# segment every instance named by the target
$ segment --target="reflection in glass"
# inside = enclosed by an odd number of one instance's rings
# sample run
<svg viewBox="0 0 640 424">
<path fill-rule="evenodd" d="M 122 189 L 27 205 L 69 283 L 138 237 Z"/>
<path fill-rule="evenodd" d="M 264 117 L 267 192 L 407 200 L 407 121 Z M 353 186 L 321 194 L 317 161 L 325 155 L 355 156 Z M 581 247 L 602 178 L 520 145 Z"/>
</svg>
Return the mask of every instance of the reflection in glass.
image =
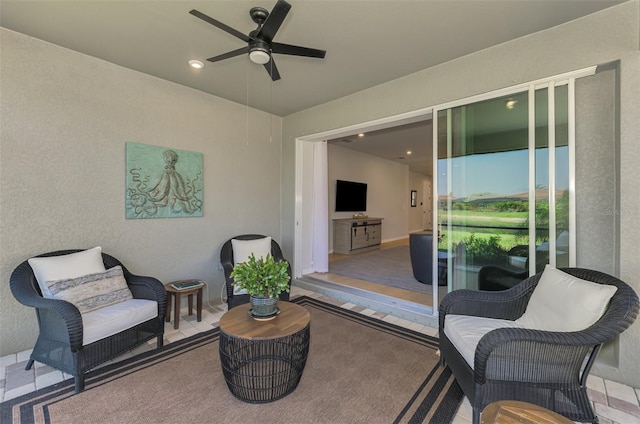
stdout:
<svg viewBox="0 0 640 424">
<path fill-rule="evenodd" d="M 536 89 L 534 101 L 534 153 L 529 150 L 529 128 L 528 91 L 449 109 L 438 112 L 437 169 L 439 256 L 444 258 L 449 291 L 462 288 L 492 290 L 501 290 L 512 287 L 534 272 L 541 272 L 548 262 L 559 267 L 568 266 L 569 250 L 569 164 L 568 86 L 553 86 L 553 138 L 550 140 L 549 88 Z M 530 222 L 529 187 L 535 192 L 531 213 L 536 222 Z M 529 156 L 533 154 L 534 181 L 529 181 Z M 529 239 L 530 227 L 535 237 L 532 247 L 535 258 L 530 255 Z"/>
<path fill-rule="evenodd" d="M 449 255 L 449 289 L 468 288 L 478 288 L 478 271 L 488 265 L 505 267 L 520 272 L 527 268 L 527 258 L 511 252 L 515 247 L 528 244 L 528 111 L 527 92 L 493 99 L 438 112 L 438 222 L 442 237 L 438 247 Z"/>
</svg>

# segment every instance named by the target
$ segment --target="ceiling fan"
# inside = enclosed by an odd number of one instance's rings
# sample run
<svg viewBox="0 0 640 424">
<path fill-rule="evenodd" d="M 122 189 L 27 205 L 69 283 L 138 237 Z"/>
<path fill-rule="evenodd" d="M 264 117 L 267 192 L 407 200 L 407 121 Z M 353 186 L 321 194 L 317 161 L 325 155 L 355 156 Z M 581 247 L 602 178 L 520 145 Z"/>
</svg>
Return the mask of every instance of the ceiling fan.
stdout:
<svg viewBox="0 0 640 424">
<path fill-rule="evenodd" d="M 252 7 L 249 13 L 253 21 L 259 26 L 247 35 L 194 9 L 189 12 L 191 14 L 246 42 L 248 46 L 210 58 L 206 61 L 215 62 L 248 53 L 251 61 L 257 64 L 262 64 L 270 75 L 273 81 L 280 80 L 280 75 L 272 56 L 273 53 L 319 58 L 325 58 L 326 51 L 275 42 L 273 42 L 273 38 L 289 12 L 291 5 L 283 0 L 278 0 L 271 13 L 262 7 Z"/>
</svg>

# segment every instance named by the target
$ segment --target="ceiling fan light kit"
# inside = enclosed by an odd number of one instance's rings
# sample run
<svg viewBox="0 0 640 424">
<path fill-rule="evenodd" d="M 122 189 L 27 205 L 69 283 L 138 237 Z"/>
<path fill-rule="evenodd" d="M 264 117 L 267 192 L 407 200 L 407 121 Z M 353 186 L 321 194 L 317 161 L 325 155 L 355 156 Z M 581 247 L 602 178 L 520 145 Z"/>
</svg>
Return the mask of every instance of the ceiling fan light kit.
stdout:
<svg viewBox="0 0 640 424">
<path fill-rule="evenodd" d="M 197 60 L 189 60 L 188 62 L 189 66 L 195 69 L 200 69 L 204 68 L 204 64 L 201 61 Z"/>
<path fill-rule="evenodd" d="M 262 65 L 268 63 L 270 59 L 270 57 L 269 53 L 261 49 L 256 49 L 251 51 L 250 50 L 249 56 L 251 61 L 254 63 Z"/>
<path fill-rule="evenodd" d="M 327 51 L 280 43 L 273 42 L 273 38 L 285 19 L 291 7 L 289 3 L 284 0 L 279 0 L 270 13 L 266 9 L 259 7 L 252 8 L 249 13 L 253 21 L 258 24 L 257 28 L 246 35 L 235 29 L 197 10 L 193 9 L 189 13 L 222 30 L 246 42 L 248 46 L 206 59 L 211 62 L 215 62 L 248 53 L 250 60 L 254 63 L 262 65 L 274 81 L 279 80 L 280 76 L 273 57 L 272 53 L 318 58 L 324 58 Z"/>
</svg>

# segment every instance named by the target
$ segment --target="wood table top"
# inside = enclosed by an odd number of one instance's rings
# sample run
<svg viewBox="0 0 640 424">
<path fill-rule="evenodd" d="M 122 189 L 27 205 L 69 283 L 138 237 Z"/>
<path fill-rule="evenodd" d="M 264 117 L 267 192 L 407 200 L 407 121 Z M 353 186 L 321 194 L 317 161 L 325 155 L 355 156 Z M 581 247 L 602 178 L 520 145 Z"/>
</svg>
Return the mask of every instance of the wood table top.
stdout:
<svg viewBox="0 0 640 424">
<path fill-rule="evenodd" d="M 573 424 L 573 421 L 555 412 L 531 403 L 516 401 L 498 401 L 492 403 L 485 408 L 481 415 L 481 424 Z"/>
<path fill-rule="evenodd" d="M 194 293 L 199 290 L 201 290 L 204 286 L 204 284 L 183 289 L 176 289 L 172 287 L 172 284 L 177 283 L 201 282 L 201 280 L 193 279 L 187 280 L 179 280 L 164 284 L 165 290 L 171 293 L 186 294 L 190 294 Z"/>
<path fill-rule="evenodd" d="M 302 330 L 308 326 L 310 322 L 310 314 L 306 309 L 296 304 L 284 301 L 278 301 L 278 307 L 281 312 L 275 318 L 265 321 L 257 320 L 249 316 L 248 312 L 251 307 L 249 303 L 237 306 L 225 313 L 221 318 L 219 322 L 220 330 L 231 337 L 241 338 L 251 340 L 269 340 L 289 336 Z"/>
</svg>

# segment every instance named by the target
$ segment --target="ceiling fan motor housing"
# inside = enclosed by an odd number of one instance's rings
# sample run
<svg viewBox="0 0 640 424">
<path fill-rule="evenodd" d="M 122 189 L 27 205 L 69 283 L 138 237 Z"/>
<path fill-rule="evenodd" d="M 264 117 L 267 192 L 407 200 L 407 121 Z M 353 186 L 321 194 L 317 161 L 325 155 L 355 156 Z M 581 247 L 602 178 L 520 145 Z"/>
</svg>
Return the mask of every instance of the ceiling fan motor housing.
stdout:
<svg viewBox="0 0 640 424">
<path fill-rule="evenodd" d="M 266 20 L 269 14 L 269 11 L 261 7 L 254 7 L 252 8 L 251 8 L 249 13 L 250 15 L 252 20 L 259 25 L 262 25 Z"/>
</svg>

